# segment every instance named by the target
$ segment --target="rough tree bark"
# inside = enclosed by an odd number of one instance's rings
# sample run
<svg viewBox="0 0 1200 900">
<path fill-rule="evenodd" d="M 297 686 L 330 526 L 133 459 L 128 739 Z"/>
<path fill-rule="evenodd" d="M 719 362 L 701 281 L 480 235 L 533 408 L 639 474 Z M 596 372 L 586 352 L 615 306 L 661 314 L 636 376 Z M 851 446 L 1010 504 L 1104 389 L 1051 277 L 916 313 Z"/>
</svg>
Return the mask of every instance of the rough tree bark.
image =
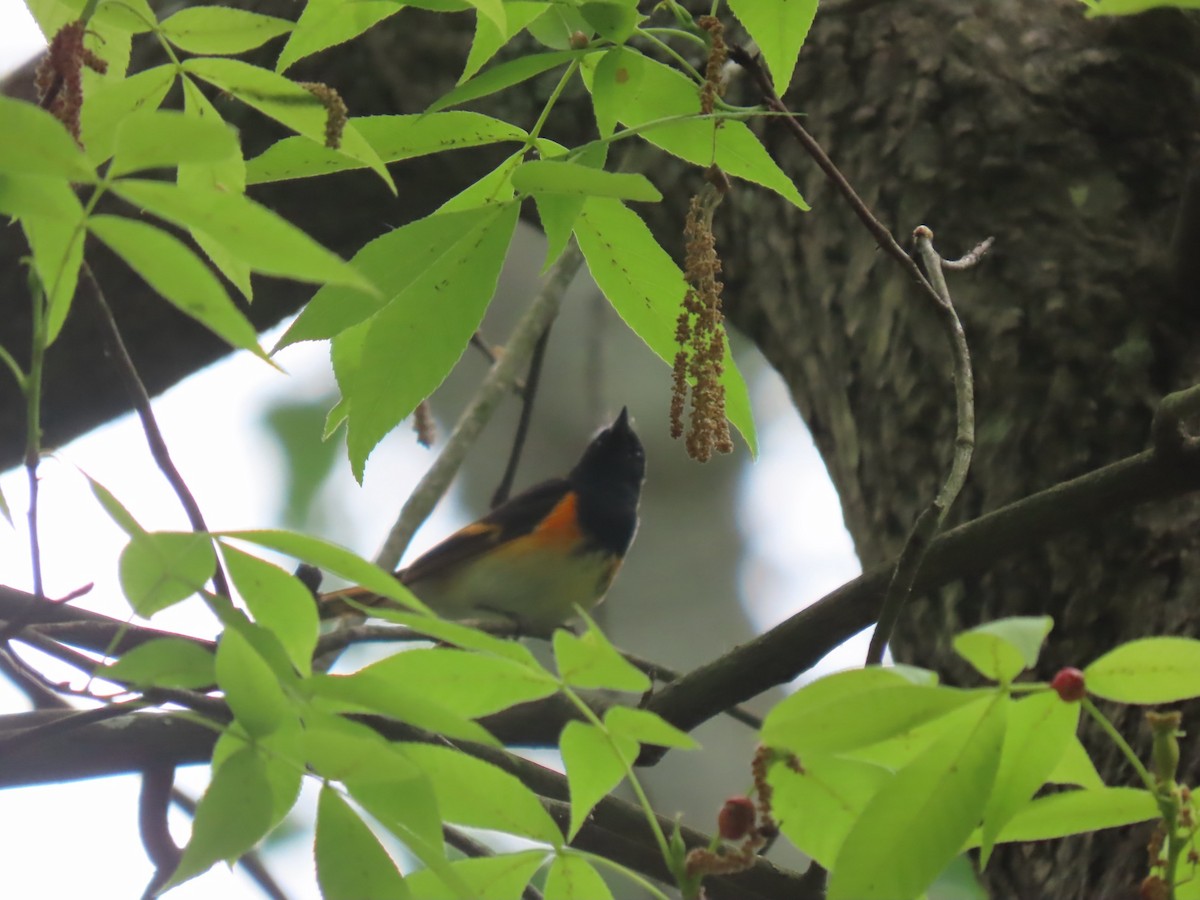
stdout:
<svg viewBox="0 0 1200 900">
<path fill-rule="evenodd" d="M 972 476 L 951 518 L 959 522 L 1145 447 L 1156 400 L 1197 377 L 1195 265 L 1200 243 L 1195 226 L 1172 235 L 1197 135 L 1200 24 L 1194 15 L 1164 12 L 1122 20 L 1086 21 L 1078 3 L 1013 0 L 1004 4 L 852 0 L 823 5 L 788 99 L 882 220 L 901 238 L 920 222 L 932 226 L 944 256 L 955 256 L 992 234 L 997 246 L 981 267 L 950 281 L 975 359 L 979 436 Z M 816 209 L 802 216 L 771 197 L 742 188 L 719 212 L 730 316 L 783 374 L 827 462 L 865 568 L 894 557 L 916 512 L 932 498 L 950 454 L 953 429 L 948 354 L 927 302 L 870 238 L 781 127 L 764 126 L 765 138 Z M 1066 663 L 1085 663 L 1119 641 L 1149 634 L 1196 634 L 1200 560 L 1195 541 L 1200 502 L 1191 496 L 1096 522 L 1080 521 L 1077 532 L 1000 563 L 988 575 L 912 601 L 903 613 L 893 647 L 900 659 L 949 669 L 948 637 L 965 625 L 1002 615 L 1048 613 L 1057 620 L 1042 674 Z M 355 113 L 416 111 L 451 80 L 462 35 L 406 9 L 404 23 L 367 38 L 368 52 L 333 52 L 309 65 L 303 76 L 337 84 Z M 996 853 L 985 877 L 995 897 L 1111 898 L 1132 896 L 1145 866 L 1145 833 L 1134 829 Z M 333 247 L 348 251 L 378 230 L 427 211 L 432 194 L 413 193 L 423 183 L 442 194 L 484 161 L 464 155 L 464 168 L 408 169 L 398 205 L 361 177 L 263 196 Z M 67 366 L 98 352 L 84 330 L 65 334 L 50 363 L 63 367 L 48 396 L 51 440 L 78 433 L 122 406 L 120 394 L 90 380 L 85 394 Z M 131 340 L 163 347 L 144 373 L 158 391 L 220 352 L 187 328 L 170 332 L 149 313 Z M 678 205 L 646 211 L 668 245 L 678 245 Z M 267 288 L 274 310 L 295 307 L 304 292 Z M 1109 780 L 1129 780 L 1113 753 L 1100 751 L 1101 771 Z M 0 273 L 11 278 L 14 235 L 0 235 Z M 109 295 L 134 310 L 140 288 L 127 280 Z M 1185 772 L 1200 774 L 1200 746 L 1193 739 L 1184 746 Z M 16 405 L 6 395 L 0 407 L 5 417 Z M 1200 735 L 1195 715 L 1184 729 Z M 531 102 L 527 91 L 505 102 Z M 689 174 L 680 191 L 700 182 Z"/>
</svg>

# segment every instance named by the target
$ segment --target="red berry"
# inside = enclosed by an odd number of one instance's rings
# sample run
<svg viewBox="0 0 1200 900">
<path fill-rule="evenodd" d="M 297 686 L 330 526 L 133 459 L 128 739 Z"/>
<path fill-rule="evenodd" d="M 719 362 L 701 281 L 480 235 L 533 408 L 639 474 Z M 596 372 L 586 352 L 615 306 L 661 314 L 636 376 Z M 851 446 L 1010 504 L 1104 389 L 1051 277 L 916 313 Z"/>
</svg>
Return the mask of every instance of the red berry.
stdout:
<svg viewBox="0 0 1200 900">
<path fill-rule="evenodd" d="M 745 796 L 736 796 L 727 799 L 719 811 L 717 819 L 719 833 L 722 839 L 730 841 L 737 841 L 746 837 L 754 827 L 756 815 L 756 809 L 752 800 Z"/>
<path fill-rule="evenodd" d="M 1056 674 L 1051 682 L 1051 686 L 1063 701 L 1070 703 L 1082 700 L 1086 692 L 1084 673 L 1079 669 L 1071 667 L 1064 667 Z"/>
</svg>

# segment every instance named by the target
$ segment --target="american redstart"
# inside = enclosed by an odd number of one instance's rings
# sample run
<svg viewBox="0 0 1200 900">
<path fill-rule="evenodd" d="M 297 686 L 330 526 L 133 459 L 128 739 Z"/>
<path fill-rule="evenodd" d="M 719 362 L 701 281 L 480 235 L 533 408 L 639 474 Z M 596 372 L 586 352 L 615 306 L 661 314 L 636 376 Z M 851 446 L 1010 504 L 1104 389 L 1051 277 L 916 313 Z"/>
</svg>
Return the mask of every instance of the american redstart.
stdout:
<svg viewBox="0 0 1200 900">
<path fill-rule="evenodd" d="M 576 614 L 576 606 L 587 612 L 602 599 L 615 576 L 637 529 L 639 498 L 645 470 L 644 450 L 623 409 L 613 424 L 600 432 L 588 445 L 578 463 L 566 477 L 547 480 L 524 491 L 458 531 L 395 574 L 422 601 L 446 618 L 504 621 L 532 634 L 546 633 Z M 331 617 L 354 611 L 343 599 L 351 599 L 368 606 L 386 601 L 363 588 L 351 588 L 321 596 L 322 617 Z"/>
</svg>

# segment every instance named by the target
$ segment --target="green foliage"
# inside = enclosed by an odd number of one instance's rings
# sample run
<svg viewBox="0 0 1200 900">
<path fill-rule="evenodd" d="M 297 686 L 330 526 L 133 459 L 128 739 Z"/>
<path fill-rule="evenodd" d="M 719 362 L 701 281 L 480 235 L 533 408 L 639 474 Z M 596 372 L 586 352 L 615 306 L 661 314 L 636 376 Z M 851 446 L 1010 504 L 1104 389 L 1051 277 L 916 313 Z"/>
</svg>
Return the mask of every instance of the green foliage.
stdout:
<svg viewBox="0 0 1200 900">
<path fill-rule="evenodd" d="M 701 113 L 702 56 L 685 54 L 712 41 L 673 0 L 647 9 L 632 0 L 420 0 L 422 10 L 473 13 L 476 32 L 458 84 L 421 115 L 355 117 L 340 107 L 332 86 L 305 85 L 283 75 L 299 60 L 360 36 L 406 4 L 308 0 L 295 22 L 224 7 L 183 8 L 160 22 L 145 0 L 32 0 L 30 6 L 47 34 L 86 15 L 85 46 L 108 62 L 108 72 L 83 71 L 79 129 L 30 103 L 0 98 L 0 146 L 0 212 L 16 220 L 29 240 L 34 278 L 34 349 L 44 353 L 71 314 L 87 234 L 107 246 L 162 297 L 231 345 L 265 357 L 240 301 L 227 292 L 222 275 L 249 301 L 256 275 L 316 284 L 315 293 L 279 344 L 328 339 L 341 397 L 329 420 L 346 423 L 349 457 L 360 481 L 370 452 L 451 372 L 488 309 L 524 202 L 531 199 L 549 240 L 547 267 L 575 240 L 606 299 L 654 354 L 671 364 L 689 277 L 627 203 L 661 203 L 663 195 L 642 173 L 621 171 L 631 139 L 693 166 L 680 180 L 700 186 L 711 165 L 773 201 L 808 207 L 747 123 L 765 110 L 717 101 Z M 131 538 L 120 559 L 121 585 L 134 612 L 145 617 L 198 595 L 224 626 L 215 652 L 181 637 L 142 643 L 95 673 L 136 691 L 219 689 L 233 721 L 209 719 L 202 703 L 187 714 L 219 732 L 208 785 L 172 886 L 247 851 L 283 821 L 307 776 L 321 781 L 315 841 L 318 880 L 325 898 L 512 898 L 543 868 L 548 899 L 612 897 L 593 857 L 568 846 L 543 797 L 522 779 L 532 765 L 505 753 L 484 717 L 555 697 L 576 712 L 558 738 L 571 802 L 565 838 L 573 841 L 618 784 L 631 788 L 676 885 L 693 894 L 704 873 L 685 874 L 681 841 L 663 834 L 633 768 L 644 747 L 695 748 L 691 736 L 634 703 L 652 684 L 590 621 L 580 636 L 560 629 L 552 638 L 553 672 L 522 644 L 437 618 L 390 574 L 338 546 L 291 532 L 178 533 L 145 529 L 103 485 L 91 483 L 98 502 Z M 1156 778 L 1122 745 L 1143 787 L 1106 786 L 1076 734 L 1081 709 L 1105 724 L 1090 702 L 1069 704 L 1028 676 L 1052 623 L 1044 617 L 991 622 L 956 637 L 954 649 L 991 683 L 971 690 L 938 684 L 933 672 L 904 667 L 843 672 L 814 681 L 775 706 L 761 729 L 773 815 L 786 838 L 829 870 L 831 899 L 918 897 L 963 850 L 977 848 L 983 866 L 998 842 L 1045 839 L 1159 818 L 1171 828 L 1172 859 L 1192 843 L 1181 786 Z M 395 194 L 390 162 L 491 144 L 509 144 L 503 162 L 429 215 L 380 234 L 345 261 L 245 194 L 246 186 L 369 168 Z M 395 602 L 371 615 L 408 628 L 423 642 L 343 675 L 313 665 L 319 632 L 316 602 L 296 576 L 242 548 L 246 544 L 303 560 Z M 1116 648 L 1084 670 L 1088 691 L 1116 703 L 1168 703 L 1200 696 L 1200 641 L 1155 637 Z M 733 0 L 729 6 L 761 50 L 777 92 L 786 90 L 816 9 L 815 0 Z M 450 859 L 442 832 L 446 822 L 514 835 L 539 846 L 488 858 Z M 596 122 L 593 139 L 569 148 L 543 136 L 565 90 L 583 85 Z M 513 123 L 457 107 L 533 81 L 549 89 L 535 121 Z M 238 133 L 222 116 L 228 104 L 275 120 L 288 133 L 247 163 Z M 756 442 L 748 391 L 726 343 L 721 372 L 728 416 L 754 453 Z M 127 76 L 131 37 L 154 32 L 165 55 L 151 67 Z M 95 212 L 108 194 L 185 233 L 196 246 L 141 217 Z M 374 832 L 379 827 L 404 843 L 420 867 L 402 875 Z M 232 58 L 286 35 L 272 69 Z M 1094 0 L 1090 14 L 1119 14 L 1155 4 Z M 3 358 L 29 397 L 39 373 L 22 371 L 7 347 Z M 545 48 L 518 55 L 506 47 L 524 31 Z M 210 590 L 220 563 L 237 596 Z M 580 694 L 595 689 L 616 697 L 601 707 Z M 159 109 L 168 96 L 182 97 L 182 110 Z"/>
</svg>

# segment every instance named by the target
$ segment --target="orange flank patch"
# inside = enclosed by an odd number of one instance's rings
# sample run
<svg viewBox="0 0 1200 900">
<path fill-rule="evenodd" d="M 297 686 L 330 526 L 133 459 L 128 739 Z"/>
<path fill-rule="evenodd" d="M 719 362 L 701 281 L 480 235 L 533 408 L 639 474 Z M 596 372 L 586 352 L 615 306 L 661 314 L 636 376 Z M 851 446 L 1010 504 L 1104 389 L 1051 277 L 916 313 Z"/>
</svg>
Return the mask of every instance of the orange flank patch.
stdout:
<svg viewBox="0 0 1200 900">
<path fill-rule="evenodd" d="M 582 539 L 577 516 L 577 495 L 572 491 L 568 491 L 561 500 L 542 521 L 533 532 L 531 536 L 540 543 L 551 542 L 558 544 L 575 544 Z"/>
</svg>

